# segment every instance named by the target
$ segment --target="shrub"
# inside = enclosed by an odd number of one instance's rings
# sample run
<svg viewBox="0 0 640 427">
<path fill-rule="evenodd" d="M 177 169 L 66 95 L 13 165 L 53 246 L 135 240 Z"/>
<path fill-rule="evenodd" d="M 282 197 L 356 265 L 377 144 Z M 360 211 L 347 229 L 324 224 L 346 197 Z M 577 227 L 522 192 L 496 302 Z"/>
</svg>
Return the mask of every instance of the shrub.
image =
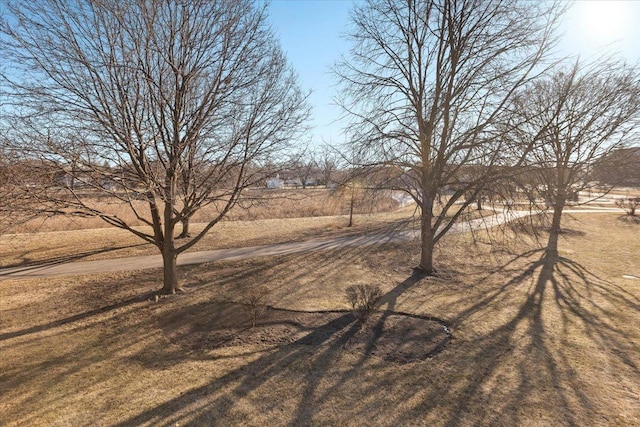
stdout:
<svg viewBox="0 0 640 427">
<path fill-rule="evenodd" d="M 375 285 L 367 284 L 365 285 L 357 285 L 349 286 L 346 290 L 346 298 L 351 306 L 355 316 L 363 323 L 379 306 L 381 302 L 382 292 L 379 286 Z"/>
<path fill-rule="evenodd" d="M 270 294 L 270 290 L 265 286 L 259 285 L 248 288 L 243 297 L 243 303 L 245 307 L 253 328 L 256 324 L 257 319 L 264 315 L 267 309 L 267 304 Z"/>
<path fill-rule="evenodd" d="M 627 214 L 631 216 L 635 216 L 637 207 L 640 207 L 640 198 L 628 198 L 624 199 L 616 200 L 616 205 L 621 208 L 627 211 Z"/>
</svg>

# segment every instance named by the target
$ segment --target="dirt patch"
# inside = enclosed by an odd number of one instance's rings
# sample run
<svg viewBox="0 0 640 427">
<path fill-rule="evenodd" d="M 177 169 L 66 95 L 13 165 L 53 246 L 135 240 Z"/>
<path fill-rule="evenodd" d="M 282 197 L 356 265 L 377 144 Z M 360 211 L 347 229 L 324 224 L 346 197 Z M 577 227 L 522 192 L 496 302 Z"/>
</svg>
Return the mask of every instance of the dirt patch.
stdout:
<svg viewBox="0 0 640 427">
<path fill-rule="evenodd" d="M 254 328 L 250 327 L 244 306 L 236 303 L 205 303 L 197 316 L 183 316 L 178 314 L 164 320 L 162 326 L 169 340 L 191 351 L 205 352 L 224 347 L 260 345 L 271 346 L 296 345 L 317 346 L 339 345 L 346 351 L 367 356 L 371 355 L 390 362 L 399 363 L 409 363 L 428 359 L 445 349 L 451 338 L 449 331 L 443 323 L 434 319 L 398 313 L 380 312 L 371 316 L 362 326 L 350 312 L 339 311 L 319 312 L 303 312 L 269 308 Z"/>
<path fill-rule="evenodd" d="M 360 353 L 370 354 L 390 362 L 401 363 L 409 363 L 429 359 L 445 349 L 451 338 L 448 328 L 436 320 L 402 314 L 376 313 L 367 322 L 346 344 L 347 349 Z"/>
</svg>

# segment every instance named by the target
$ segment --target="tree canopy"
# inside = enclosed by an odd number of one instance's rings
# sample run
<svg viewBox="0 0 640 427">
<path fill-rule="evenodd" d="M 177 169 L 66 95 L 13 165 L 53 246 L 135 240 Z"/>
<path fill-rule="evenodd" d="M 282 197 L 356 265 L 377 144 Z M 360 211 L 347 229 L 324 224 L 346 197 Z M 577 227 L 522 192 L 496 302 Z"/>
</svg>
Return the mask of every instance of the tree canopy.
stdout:
<svg viewBox="0 0 640 427">
<path fill-rule="evenodd" d="M 158 247 L 165 260 L 164 292 L 174 292 L 177 286 L 176 256 L 191 247 L 228 212 L 238 199 L 243 189 L 256 182 L 258 167 L 285 149 L 303 129 L 308 110 L 305 96 L 266 20 L 266 8 L 248 0 L 210 1 L 139 0 L 125 1 L 77 0 L 48 0 L 39 2 L 17 1 L 10 4 L 0 30 L 0 55 L 12 65 L 2 73 L 3 114 L 15 124 L 9 138 L 15 150 L 40 161 L 45 171 L 56 170 L 69 178 L 47 194 L 48 207 L 69 214 L 95 215 L 113 225 L 127 230 Z M 197 236 L 175 245 L 174 227 L 208 204 L 218 207 L 218 213 Z M 77 183 L 125 204 L 148 229 L 135 228 L 116 212 L 102 209 L 78 189 Z"/>
</svg>

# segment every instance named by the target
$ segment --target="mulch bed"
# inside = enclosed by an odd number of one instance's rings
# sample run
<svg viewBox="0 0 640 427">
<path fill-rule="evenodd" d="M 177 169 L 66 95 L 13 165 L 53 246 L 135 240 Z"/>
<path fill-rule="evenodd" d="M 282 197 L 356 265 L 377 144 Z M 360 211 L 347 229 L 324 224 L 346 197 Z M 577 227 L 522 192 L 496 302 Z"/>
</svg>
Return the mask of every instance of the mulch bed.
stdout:
<svg viewBox="0 0 640 427">
<path fill-rule="evenodd" d="M 316 346 L 339 345 L 346 351 L 358 354 L 371 355 L 393 363 L 409 363 L 428 359 L 445 349 L 451 339 L 449 331 L 441 321 L 431 318 L 392 312 L 375 312 L 363 325 L 349 312 L 340 311 L 318 312 L 305 312 L 268 308 L 252 328 L 244 305 L 233 303 L 208 303 L 200 309 L 186 315 L 177 315 L 170 319 L 165 319 L 164 332 L 172 342 L 192 351 L 208 351 L 224 347 L 256 345 L 275 346 L 297 345 Z"/>
</svg>

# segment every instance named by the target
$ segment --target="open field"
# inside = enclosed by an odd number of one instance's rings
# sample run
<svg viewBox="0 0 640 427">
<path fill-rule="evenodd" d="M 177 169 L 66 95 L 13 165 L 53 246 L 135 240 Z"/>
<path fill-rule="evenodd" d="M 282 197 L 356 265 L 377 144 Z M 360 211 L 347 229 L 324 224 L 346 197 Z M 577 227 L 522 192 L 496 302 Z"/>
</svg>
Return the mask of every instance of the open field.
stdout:
<svg viewBox="0 0 640 427">
<path fill-rule="evenodd" d="M 186 267 L 180 269 L 187 292 L 155 301 L 147 299 L 161 282 L 162 274 L 156 270 L 106 275 L 0 281 L 0 352 L 3 358 L 0 386 L 0 425 L 565 425 L 638 425 L 640 421 L 640 329 L 640 280 L 622 276 L 640 276 L 640 225 L 620 220 L 620 214 L 583 214 L 566 218 L 559 259 L 543 259 L 537 242 L 520 235 L 517 243 L 490 243 L 480 235 L 473 246 L 468 235 L 449 236 L 438 251 L 442 267 L 439 278 L 419 278 L 409 268 L 417 263 L 417 245 L 411 244 L 342 249 L 315 253 Z M 423 360 L 382 357 L 381 350 L 400 355 L 408 349 L 382 340 L 392 312 L 403 312 L 444 321 L 454 337 L 441 352 Z M 378 283 L 385 293 L 382 316 L 358 333 L 356 323 L 345 314 L 304 314 L 310 311 L 346 309 L 345 287 L 361 283 Z M 248 318 L 239 303 L 258 284 L 269 288 L 269 305 L 298 312 L 271 311 L 254 329 L 246 329 Z M 236 330 L 236 338 L 221 341 L 221 333 Z M 349 345 L 354 336 L 361 336 L 360 345 Z"/>
<path fill-rule="evenodd" d="M 367 215 L 361 214 L 354 217 L 355 227 L 347 227 L 348 219 L 343 216 L 305 217 L 280 219 L 276 218 L 250 221 L 224 221 L 218 224 L 193 247 L 191 251 L 239 247 L 304 240 L 313 237 L 325 237 L 374 231 L 393 223 L 400 228 L 413 226 L 412 215 L 416 207 L 409 207 L 392 212 Z M 0 235 L 0 267 L 33 265 L 41 262 L 55 260 L 62 262 L 76 260 L 93 260 L 129 256 L 159 254 L 158 249 L 130 233 L 113 227 L 105 228 Z M 205 226 L 201 222 L 191 225 L 192 233 L 197 233 Z"/>
<path fill-rule="evenodd" d="M 320 188 L 282 190 L 252 189 L 246 191 L 240 201 L 225 217 L 225 221 L 273 219 L 345 215 L 349 213 L 350 200 L 351 194 L 344 191 Z M 111 227 L 98 217 L 68 217 L 59 215 L 45 219 L 39 218 L 17 225 L 0 224 L 0 230 L 8 228 L 10 233 L 21 233 L 78 230 Z M 117 216 L 132 226 L 144 226 L 143 222 L 136 218 L 128 204 L 119 199 L 86 195 L 85 202 L 94 209 Z M 398 207 L 398 203 L 392 199 L 390 191 L 381 191 L 374 197 L 367 193 L 356 194 L 354 201 L 354 213 L 361 214 L 393 211 Z M 223 204 L 210 204 L 198 211 L 192 218 L 192 222 L 206 222 L 216 217 Z M 149 217 L 148 206 L 145 202 L 139 200 L 130 202 L 138 211 Z"/>
<path fill-rule="evenodd" d="M 392 227 L 396 230 L 419 227 L 415 217 L 415 205 L 410 205 L 393 211 L 354 215 L 354 227 L 348 227 L 348 216 L 342 215 L 289 218 L 273 218 L 244 221 L 240 220 L 220 222 L 189 251 L 209 250 L 299 241 L 314 238 L 352 235 L 378 231 Z M 79 260 L 86 261 L 120 257 L 159 254 L 158 249 L 129 232 L 112 227 L 105 228 L 73 229 L 66 231 L 46 231 L 0 235 L 0 268 L 18 266 L 32 266 L 42 262 L 55 263 Z M 460 217 L 469 219 L 494 214 L 491 210 L 477 211 L 470 209 Z M 204 228 L 203 223 L 191 224 L 192 235 Z M 274 212 L 268 210 L 265 214 Z"/>
<path fill-rule="evenodd" d="M 418 228 L 415 205 L 398 208 L 391 198 L 383 195 L 374 200 L 357 203 L 353 229 L 348 227 L 348 195 L 325 189 L 308 189 L 304 190 L 263 190 L 264 199 L 258 200 L 251 206 L 246 203 L 235 208 L 230 215 L 214 227 L 191 251 L 208 250 L 305 240 L 311 237 L 327 237 L 372 232 L 393 223 L 396 229 L 411 227 Z M 13 233 L 0 233 L 0 268 L 33 265 L 43 261 L 63 262 L 77 260 L 94 260 L 130 256 L 157 254 L 158 249 L 128 232 L 110 226 L 98 218 L 53 217 L 45 220 L 39 219 L 12 228 Z M 502 204 L 484 204 L 484 211 L 476 211 L 473 204 L 467 207 L 462 219 L 493 214 L 492 209 L 503 210 Z M 193 218 L 190 230 L 193 236 L 200 231 L 211 214 L 211 210 L 205 209 Z M 120 217 L 133 216 L 120 201 L 111 206 L 114 211 L 121 211 Z M 640 196 L 639 189 L 620 189 L 626 195 Z M 607 199 L 590 205 L 613 207 L 613 201 Z M 513 206 L 517 209 L 530 209 L 527 204 Z M 138 226 L 147 233 L 151 231 L 149 227 Z M 454 214 L 458 208 L 454 207 L 449 214 Z M 131 223 L 135 223 L 134 218 L 129 218 Z"/>
<path fill-rule="evenodd" d="M 415 205 L 398 210 L 397 204 L 389 197 L 381 197 L 372 201 L 358 203 L 355 210 L 354 227 L 348 227 L 348 197 L 343 194 L 325 189 L 309 189 L 305 190 L 267 190 L 260 192 L 264 199 L 244 202 L 235 208 L 202 239 L 191 250 L 195 251 L 286 242 L 314 237 L 324 237 L 372 231 L 382 224 L 386 226 L 389 222 L 398 221 L 406 225 L 415 211 Z M 64 262 L 74 260 L 92 260 L 117 257 L 158 254 L 158 249 L 130 233 L 110 226 L 98 218 L 57 217 L 38 219 L 11 228 L 11 233 L 0 233 L 0 268 L 12 266 L 28 266 L 44 261 Z M 201 230 L 212 213 L 210 207 L 193 216 L 190 230 L 193 236 Z M 118 201 L 108 207 L 133 224 L 137 223 L 127 206 Z M 151 234 L 150 227 L 138 226 L 140 230 Z M 107 202 L 96 200 L 95 204 L 107 204 Z M 469 215 L 478 215 L 472 211 Z"/>
</svg>

